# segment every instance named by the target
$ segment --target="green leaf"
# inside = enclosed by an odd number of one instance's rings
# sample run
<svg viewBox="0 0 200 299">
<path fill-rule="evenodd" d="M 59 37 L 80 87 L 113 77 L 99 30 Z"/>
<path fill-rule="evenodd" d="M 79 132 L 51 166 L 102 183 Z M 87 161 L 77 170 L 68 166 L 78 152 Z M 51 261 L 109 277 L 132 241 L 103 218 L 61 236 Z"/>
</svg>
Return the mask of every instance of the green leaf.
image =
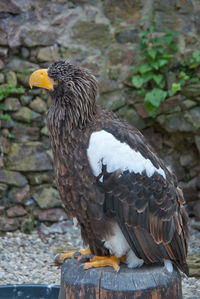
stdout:
<svg viewBox="0 0 200 299">
<path fill-rule="evenodd" d="M 158 70 L 159 69 L 159 65 L 158 61 L 153 61 L 152 60 L 151 65 L 155 70 Z"/>
<path fill-rule="evenodd" d="M 167 60 L 171 59 L 173 56 L 173 55 L 166 51 L 164 51 L 162 55 L 159 56 L 159 58 Z"/>
<path fill-rule="evenodd" d="M 5 105 L 6 104 L 1 104 L 0 106 L 0 110 L 7 111 L 7 109 Z"/>
<path fill-rule="evenodd" d="M 147 44 L 145 42 L 141 41 L 138 43 L 138 45 L 136 49 L 139 50 L 143 50 L 147 48 Z"/>
<path fill-rule="evenodd" d="M 174 37 L 170 35 L 166 35 L 164 38 L 164 40 L 167 44 L 171 44 L 172 43 L 174 38 L 172 38 Z"/>
<path fill-rule="evenodd" d="M 158 52 L 162 54 L 163 54 L 164 50 L 163 46 L 161 45 L 157 45 L 159 46 L 154 46 L 153 49 L 154 49 Z"/>
<path fill-rule="evenodd" d="M 154 73 L 153 78 L 157 85 L 161 85 L 160 84 L 164 77 L 162 74 L 155 74 Z"/>
<path fill-rule="evenodd" d="M 171 88 L 169 92 L 169 95 L 172 96 L 177 93 L 177 92 L 181 90 L 181 84 L 179 83 L 173 83 Z"/>
<path fill-rule="evenodd" d="M 154 118 L 156 117 L 156 113 L 158 109 L 159 108 L 157 108 L 150 103 L 151 102 L 146 102 L 145 105 L 145 107 L 151 117 Z"/>
<path fill-rule="evenodd" d="M 11 133 L 9 133 L 8 136 L 8 138 L 13 139 L 14 137 L 15 136 Z"/>
<path fill-rule="evenodd" d="M 7 121 L 11 119 L 10 115 L 8 114 L 1 114 L 0 117 L 2 120 L 7 120 Z"/>
<path fill-rule="evenodd" d="M 195 62 L 189 66 L 189 69 L 193 69 L 198 67 L 200 64 L 200 62 Z"/>
<path fill-rule="evenodd" d="M 141 75 L 144 83 L 148 82 L 150 80 L 153 78 L 154 73 L 150 71 L 151 72 L 146 73 Z"/>
<path fill-rule="evenodd" d="M 200 58 L 200 51 L 199 50 L 195 50 L 192 55 L 193 58 L 198 59 Z"/>
<path fill-rule="evenodd" d="M 174 51 L 178 51 L 178 46 L 173 42 L 169 45 L 170 49 L 172 49 Z"/>
<path fill-rule="evenodd" d="M 182 70 L 179 74 L 179 78 L 184 78 L 186 75 L 187 74 L 183 71 Z"/>
<path fill-rule="evenodd" d="M 151 91 L 146 94 L 145 99 L 144 98 L 145 103 L 151 103 L 153 106 L 158 108 L 159 107 L 161 102 L 166 98 L 167 94 L 167 92 L 162 90 L 162 89 L 157 88 L 153 88 Z"/>
<path fill-rule="evenodd" d="M 140 88 L 142 89 L 138 90 L 138 94 L 141 95 L 145 95 L 146 93 L 146 89 L 144 88 Z"/>
<path fill-rule="evenodd" d="M 144 82 L 142 77 L 139 75 L 134 75 L 132 78 L 132 84 L 133 84 L 135 88 L 141 88 L 141 86 L 142 86 Z"/>
<path fill-rule="evenodd" d="M 199 78 L 195 77 L 193 78 L 191 78 L 190 81 L 191 83 L 195 83 L 199 81 Z"/>
<path fill-rule="evenodd" d="M 151 65 L 147 64 L 143 64 L 138 67 L 138 72 L 140 72 L 142 74 L 146 73 L 152 70 L 152 69 Z"/>
<path fill-rule="evenodd" d="M 160 68 L 161 67 L 162 67 L 168 64 L 168 60 L 164 59 L 159 59 L 157 62 Z"/>
<path fill-rule="evenodd" d="M 152 41 L 153 44 L 161 44 L 165 42 L 163 38 L 161 37 L 157 37 L 157 36 L 153 38 Z"/>
<path fill-rule="evenodd" d="M 157 51 L 154 49 L 150 49 L 152 50 L 147 50 L 148 55 L 153 59 L 155 59 L 156 55 L 157 55 Z"/>
<path fill-rule="evenodd" d="M 155 29 L 154 25 L 150 25 L 149 28 L 148 28 L 150 33 L 152 33 L 154 30 Z"/>
</svg>

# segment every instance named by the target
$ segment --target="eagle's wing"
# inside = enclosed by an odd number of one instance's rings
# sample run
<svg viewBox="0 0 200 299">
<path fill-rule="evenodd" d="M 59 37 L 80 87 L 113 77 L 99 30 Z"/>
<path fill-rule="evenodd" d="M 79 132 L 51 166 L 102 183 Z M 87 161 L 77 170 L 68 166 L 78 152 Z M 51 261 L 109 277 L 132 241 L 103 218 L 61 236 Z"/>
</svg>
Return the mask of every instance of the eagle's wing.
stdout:
<svg viewBox="0 0 200 299">
<path fill-rule="evenodd" d="M 99 187 L 105 195 L 105 201 L 104 206 L 107 216 L 114 217 L 118 223 L 127 241 L 132 249 L 138 257 L 143 259 L 147 263 L 152 263 L 168 259 L 172 260 L 182 271 L 188 274 L 188 270 L 186 262 L 187 248 L 187 228 L 188 222 L 187 215 L 183 206 L 184 202 L 183 196 L 181 191 L 177 186 L 177 182 L 175 176 L 170 172 L 147 144 L 143 136 L 139 131 L 126 128 L 121 127 L 120 130 L 115 129 L 114 134 L 105 130 L 94 132 L 91 136 L 88 151 L 88 156 L 92 170 L 98 181 Z"/>
</svg>

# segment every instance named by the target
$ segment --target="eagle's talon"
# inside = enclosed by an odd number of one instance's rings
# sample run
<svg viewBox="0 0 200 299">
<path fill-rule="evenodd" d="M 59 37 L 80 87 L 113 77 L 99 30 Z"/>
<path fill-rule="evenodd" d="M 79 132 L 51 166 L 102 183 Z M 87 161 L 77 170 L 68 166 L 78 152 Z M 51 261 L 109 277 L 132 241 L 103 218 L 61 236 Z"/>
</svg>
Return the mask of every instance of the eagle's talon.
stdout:
<svg viewBox="0 0 200 299">
<path fill-rule="evenodd" d="M 82 255 L 81 254 L 79 251 L 75 251 L 72 256 L 72 260 L 74 260 Z"/>
<path fill-rule="evenodd" d="M 54 262 L 55 264 L 59 264 L 62 263 L 61 258 L 62 254 L 61 256 L 61 253 L 57 253 L 59 254 L 56 254 L 54 258 Z"/>
<path fill-rule="evenodd" d="M 95 268 L 109 266 L 113 267 L 113 268 L 117 273 L 121 267 L 119 266 L 121 259 L 114 256 L 94 256 L 89 262 L 85 263 L 84 268 L 85 269 Z"/>
<path fill-rule="evenodd" d="M 90 254 L 87 254 L 83 255 L 79 258 L 78 259 L 79 262 L 84 263 L 89 260 L 94 258 L 94 255 Z"/>
</svg>

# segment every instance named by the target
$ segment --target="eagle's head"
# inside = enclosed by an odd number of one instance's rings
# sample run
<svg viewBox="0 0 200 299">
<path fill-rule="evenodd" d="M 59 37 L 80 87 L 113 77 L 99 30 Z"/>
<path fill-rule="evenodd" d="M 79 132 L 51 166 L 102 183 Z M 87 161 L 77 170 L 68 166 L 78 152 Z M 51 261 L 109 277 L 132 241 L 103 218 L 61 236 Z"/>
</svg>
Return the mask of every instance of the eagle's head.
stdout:
<svg viewBox="0 0 200 299">
<path fill-rule="evenodd" d="M 64 109 L 69 112 L 71 111 L 74 116 L 78 119 L 78 114 L 81 118 L 90 119 L 93 112 L 94 114 L 95 106 L 95 100 L 97 92 L 97 83 L 96 79 L 90 72 L 90 71 L 79 66 L 65 61 L 58 61 L 49 66 L 48 69 L 41 69 L 36 71 L 31 74 L 29 82 L 31 87 L 35 86 L 47 89 L 53 100 L 51 104 L 59 109 Z"/>
</svg>

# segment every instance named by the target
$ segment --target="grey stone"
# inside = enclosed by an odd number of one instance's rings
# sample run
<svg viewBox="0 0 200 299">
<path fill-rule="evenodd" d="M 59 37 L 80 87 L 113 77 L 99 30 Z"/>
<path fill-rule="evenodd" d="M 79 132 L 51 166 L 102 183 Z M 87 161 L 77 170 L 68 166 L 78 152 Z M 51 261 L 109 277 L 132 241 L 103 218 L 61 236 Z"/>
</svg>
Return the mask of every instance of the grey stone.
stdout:
<svg viewBox="0 0 200 299">
<path fill-rule="evenodd" d="M 200 136 L 196 135 L 195 138 L 195 143 L 197 148 L 200 154 Z"/>
<path fill-rule="evenodd" d="M 8 49 L 9 48 L 4 47 L 0 47 L 0 56 L 3 57 L 7 57 Z"/>
<path fill-rule="evenodd" d="M 126 99 L 126 97 L 123 91 L 124 90 L 116 90 L 118 91 L 114 91 L 106 93 L 103 94 L 98 97 L 97 102 L 99 104 L 110 110 L 112 110 L 114 111 L 120 108 L 125 105 Z"/>
<path fill-rule="evenodd" d="M 33 98 L 33 96 L 27 95 L 24 95 L 20 96 L 20 102 L 23 104 L 21 105 L 26 105 L 30 103 Z"/>
<path fill-rule="evenodd" d="M 31 123 L 33 121 L 38 120 L 42 117 L 41 116 L 40 114 L 35 112 L 27 107 L 22 107 L 19 111 L 13 114 L 12 117 L 16 120 L 23 121 L 21 122 Z"/>
<path fill-rule="evenodd" d="M 11 0 L 9 1 L 5 0 L 1 0 L 0 3 L 0 13 L 4 12 L 3 13 L 19 14 L 21 11 L 16 2 Z"/>
<path fill-rule="evenodd" d="M 68 219 L 66 212 L 63 209 L 59 208 L 51 208 L 53 209 L 48 209 L 40 211 L 36 215 L 39 220 L 42 221 L 56 222 L 66 220 Z"/>
<path fill-rule="evenodd" d="M 120 31 L 115 34 L 115 38 L 117 42 L 122 44 L 129 43 L 137 43 L 139 39 L 139 34 L 138 30 L 134 29 L 124 29 Z"/>
<path fill-rule="evenodd" d="M 10 208 L 6 211 L 8 217 L 13 218 L 11 217 L 16 217 L 23 216 L 27 214 L 27 211 L 23 208 L 24 207 L 20 205 L 16 205 Z"/>
<path fill-rule="evenodd" d="M 136 54 L 136 50 L 134 45 L 128 46 L 130 45 L 126 45 L 126 47 L 114 44 L 110 47 L 108 55 L 109 56 L 109 60 L 112 65 L 112 66 L 118 64 L 126 65 L 130 65 L 134 63 L 134 59 Z"/>
<path fill-rule="evenodd" d="M 6 232 L 10 231 L 14 231 L 18 229 L 20 225 L 18 220 L 16 219 L 10 219 L 5 217 L 1 217 L 0 220 L 0 231 Z"/>
<path fill-rule="evenodd" d="M 0 84 L 4 83 L 5 77 L 3 73 L 0 73 Z"/>
<path fill-rule="evenodd" d="M 29 198 L 30 194 L 30 187 L 29 185 L 25 185 L 25 187 L 19 188 L 20 187 L 15 187 L 10 190 L 8 196 L 11 201 L 19 204 L 23 203 Z"/>
<path fill-rule="evenodd" d="M 186 154 L 182 154 L 180 158 L 180 164 L 185 167 L 194 165 L 195 163 L 195 158 L 193 154 L 191 153 L 184 153 Z"/>
<path fill-rule="evenodd" d="M 188 111 L 186 111 L 184 116 L 185 120 L 189 122 L 193 126 L 194 130 L 199 129 L 200 127 L 200 107 L 196 107 Z"/>
<path fill-rule="evenodd" d="M 0 70 L 4 69 L 4 63 L 0 58 Z"/>
<path fill-rule="evenodd" d="M 80 9 L 79 4 L 81 3 L 78 3 L 77 7 L 73 9 L 69 9 L 65 10 L 61 13 L 57 15 L 55 15 L 55 16 L 51 22 L 52 25 L 60 25 L 64 24 L 66 25 L 73 20 L 78 16 L 80 12 Z"/>
<path fill-rule="evenodd" d="M 99 93 L 101 93 L 99 94 L 108 92 L 119 89 L 119 84 L 117 84 L 117 82 L 113 80 L 108 80 L 110 79 L 100 77 L 99 79 L 98 77 L 98 81 Z"/>
<path fill-rule="evenodd" d="M 40 224 L 39 230 L 42 234 L 46 235 L 54 233 L 58 234 L 58 233 L 62 234 L 67 232 L 70 224 L 71 224 L 69 220 L 65 221 L 64 221 L 52 224 L 51 226 L 48 226 L 43 223 Z"/>
<path fill-rule="evenodd" d="M 19 101 L 18 98 L 7 97 L 4 103 L 4 104 L 6 108 L 6 111 L 15 111 L 19 110 L 21 106 Z"/>
<path fill-rule="evenodd" d="M 53 178 L 54 178 L 53 172 L 46 172 L 44 173 L 40 173 L 28 174 L 27 176 L 29 181 L 31 185 L 40 185 L 46 183 L 51 183 L 53 182 Z"/>
<path fill-rule="evenodd" d="M 41 188 L 40 186 L 40 189 L 34 193 L 33 192 L 32 196 L 39 206 L 39 207 L 44 209 L 45 208 L 49 208 L 58 207 L 62 206 L 62 202 L 61 202 L 59 194 L 57 190 L 52 187 L 47 187 Z"/>
<path fill-rule="evenodd" d="M 55 30 L 52 29 L 47 25 L 43 26 L 39 26 L 37 27 L 35 26 L 31 28 L 31 27 L 24 29 L 22 34 L 22 38 L 25 46 L 29 47 L 42 46 L 47 46 L 51 45 L 55 43 L 57 38 L 57 34 Z"/>
<path fill-rule="evenodd" d="M 117 24 L 121 21 L 124 21 L 133 24 L 137 22 L 141 19 L 141 8 L 143 7 L 143 3 L 139 0 L 131 1 L 111 0 L 106 0 L 108 1 L 103 1 L 103 8 L 105 13 L 107 17 Z"/>
<path fill-rule="evenodd" d="M 26 179 L 23 175 L 18 172 L 11 171 L 3 169 L 0 169 L 0 183 L 6 183 L 7 185 L 20 186 L 25 186 L 27 184 L 27 180 Z"/>
<path fill-rule="evenodd" d="M 75 39 L 79 39 L 84 41 L 86 45 L 88 45 L 99 48 L 105 48 L 109 43 L 111 38 L 111 34 L 109 28 L 109 26 L 105 24 L 97 24 L 95 23 L 91 24 L 91 22 L 84 22 L 82 21 L 73 26 L 73 33 L 72 37 Z"/>
<path fill-rule="evenodd" d="M 145 128 L 145 123 L 144 121 L 137 113 L 133 108 L 126 106 L 124 107 L 123 107 L 117 111 L 117 115 L 122 118 L 126 120 L 128 123 L 137 128 L 140 130 L 144 128 Z"/>
<path fill-rule="evenodd" d="M 55 43 L 55 45 L 43 48 L 40 48 L 38 52 L 37 57 L 39 61 L 44 61 L 53 62 L 60 59 L 59 50 L 57 45 Z"/>
<path fill-rule="evenodd" d="M 15 73 L 16 72 L 10 71 L 6 73 L 6 80 L 8 84 L 11 84 L 16 87 L 17 85 L 17 77 Z"/>
<path fill-rule="evenodd" d="M 47 106 L 45 102 L 39 97 L 36 97 L 30 104 L 30 108 L 39 113 L 43 113 L 46 112 L 47 108 Z"/>
<path fill-rule="evenodd" d="M 8 136 L 3 136 L 1 138 L 0 136 L 0 142 L 1 150 L 0 148 L 1 152 L 1 153 L 6 154 L 8 154 L 10 147 L 10 140 L 6 137 Z M 8 130 L 6 129 L 2 130 L 2 136 L 4 132 L 4 130 Z"/>
<path fill-rule="evenodd" d="M 189 98 L 195 98 L 199 96 L 200 96 L 200 83 L 194 83 L 196 84 L 191 84 L 184 87 L 181 92 L 183 95 Z"/>
<path fill-rule="evenodd" d="M 191 132 L 194 130 L 193 126 L 184 119 L 184 116 L 182 112 L 181 113 L 177 113 L 169 115 L 161 115 L 156 118 L 157 122 L 168 132 Z"/>
<path fill-rule="evenodd" d="M 18 72 L 23 69 L 37 69 L 39 68 L 37 64 L 22 59 L 17 57 L 12 57 L 11 59 L 6 66 L 7 68 L 8 69 L 9 69 L 13 71 Z"/>
<path fill-rule="evenodd" d="M 5 128 L 10 129 L 14 127 L 16 123 L 15 124 L 15 120 L 14 122 L 12 118 L 8 120 L 1 120 L 1 128 Z"/>
<path fill-rule="evenodd" d="M 13 170 L 25 172 L 23 171 L 37 171 L 52 170 L 52 164 L 46 152 L 45 151 L 43 144 L 39 142 L 29 142 L 22 144 L 16 143 L 12 143 L 12 144 L 8 157 L 8 161 L 7 165 L 8 169 Z"/>
<path fill-rule="evenodd" d="M 5 29 L 5 26 L 1 26 L 1 23 L 0 25 L 0 45 L 5 46 L 9 45 L 8 44 L 8 35 Z"/>
<path fill-rule="evenodd" d="M 17 123 L 15 127 L 14 127 L 12 132 L 14 136 L 14 138 L 18 141 L 24 142 L 33 141 L 37 141 L 39 139 L 40 133 L 40 129 L 37 127 L 29 127 L 26 125 L 24 125 Z"/>
<path fill-rule="evenodd" d="M 183 109 L 188 109 L 192 108 L 196 106 L 196 102 L 189 99 L 184 100 L 181 104 L 181 105 Z"/>
<path fill-rule="evenodd" d="M 66 57 L 73 58 L 74 61 L 78 61 L 80 62 L 87 58 L 90 54 L 89 49 L 82 45 L 75 46 L 70 45 L 64 38 L 64 37 L 61 36 L 59 39 L 60 49 L 61 57 L 65 59 Z"/>
<path fill-rule="evenodd" d="M 0 183 L 0 198 L 1 198 L 5 195 L 8 188 L 8 185 L 3 183 Z"/>
<path fill-rule="evenodd" d="M 46 126 L 44 127 L 43 127 L 41 131 L 40 131 L 42 135 L 49 136 L 49 134 L 48 127 Z"/>
<path fill-rule="evenodd" d="M 24 47 L 21 48 L 21 53 L 22 57 L 26 59 L 27 58 L 29 57 L 29 53 L 30 54 L 28 49 Z"/>
</svg>

